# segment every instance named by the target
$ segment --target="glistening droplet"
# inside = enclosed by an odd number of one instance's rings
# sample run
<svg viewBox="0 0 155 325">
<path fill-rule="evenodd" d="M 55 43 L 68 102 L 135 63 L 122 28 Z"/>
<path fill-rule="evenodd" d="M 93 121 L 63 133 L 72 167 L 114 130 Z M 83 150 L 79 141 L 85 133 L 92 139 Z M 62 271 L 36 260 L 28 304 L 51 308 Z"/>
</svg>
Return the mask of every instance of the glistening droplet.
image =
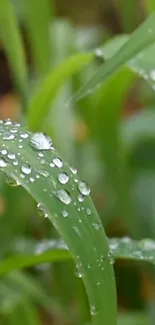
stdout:
<svg viewBox="0 0 155 325">
<path fill-rule="evenodd" d="M 40 132 L 33 134 L 31 137 L 30 141 L 30 145 L 31 145 L 33 149 L 40 150 L 48 150 L 52 148 L 52 141 L 50 137 L 43 133 L 38 133 Z"/>
<path fill-rule="evenodd" d="M 32 170 L 30 165 L 28 164 L 24 164 L 26 165 L 22 165 L 21 169 L 24 174 L 29 175 L 31 173 L 31 169 Z"/>
<path fill-rule="evenodd" d="M 85 196 L 89 195 L 90 193 L 90 189 L 86 183 L 82 181 L 81 180 L 78 184 L 78 188 L 81 194 Z"/>
<path fill-rule="evenodd" d="M 70 177 L 66 174 L 68 173 L 62 172 L 64 173 L 60 173 L 58 176 L 58 179 L 61 184 L 66 184 L 68 182 L 69 178 Z"/>
<path fill-rule="evenodd" d="M 63 190 L 59 190 L 55 192 L 54 191 L 54 195 L 63 203 L 67 205 L 71 203 L 72 200 L 70 195 L 67 191 Z"/>
</svg>

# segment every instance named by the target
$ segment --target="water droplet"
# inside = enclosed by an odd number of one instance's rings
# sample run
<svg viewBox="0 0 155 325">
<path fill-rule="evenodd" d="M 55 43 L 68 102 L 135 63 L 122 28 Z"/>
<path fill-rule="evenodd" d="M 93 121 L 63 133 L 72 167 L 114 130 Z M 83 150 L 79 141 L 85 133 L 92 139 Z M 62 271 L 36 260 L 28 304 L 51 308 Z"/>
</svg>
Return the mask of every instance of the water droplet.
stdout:
<svg viewBox="0 0 155 325">
<path fill-rule="evenodd" d="M 48 215 L 45 211 L 44 206 L 42 204 L 38 203 L 37 206 L 38 214 L 43 217 L 47 218 L 48 216 Z"/>
<path fill-rule="evenodd" d="M 22 166 L 21 169 L 24 174 L 29 175 L 30 174 L 32 169 L 30 165 L 26 164 Z"/>
<path fill-rule="evenodd" d="M 21 138 L 24 139 L 28 138 L 28 133 L 26 132 L 21 132 L 20 135 Z"/>
<path fill-rule="evenodd" d="M 61 168 L 63 165 L 61 158 L 54 158 L 53 161 L 54 165 L 59 168 Z"/>
<path fill-rule="evenodd" d="M 45 155 L 41 152 L 39 152 L 38 155 L 38 157 L 43 158 L 44 156 Z"/>
<path fill-rule="evenodd" d="M 4 168 L 8 165 L 6 161 L 2 158 L 0 158 L 0 168 Z"/>
<path fill-rule="evenodd" d="M 4 124 L 7 125 L 12 125 L 12 123 L 10 119 L 6 119 L 5 121 L 4 119 Z"/>
<path fill-rule="evenodd" d="M 51 168 L 55 167 L 55 165 L 52 161 L 52 163 L 50 163 L 50 167 L 53 167 Z"/>
<path fill-rule="evenodd" d="M 14 162 L 13 160 L 13 165 L 16 166 L 18 165 L 18 161 L 16 159 Z"/>
<path fill-rule="evenodd" d="M 36 180 L 32 177 L 29 178 L 31 179 L 29 179 L 31 183 L 32 183 Z"/>
<path fill-rule="evenodd" d="M 16 157 L 17 156 L 13 153 L 9 153 L 8 156 L 9 159 L 14 160 Z"/>
<path fill-rule="evenodd" d="M 102 226 L 100 222 L 96 223 L 98 222 L 94 223 L 92 223 L 93 228 L 98 231 L 100 230 Z"/>
<path fill-rule="evenodd" d="M 66 184 L 68 182 L 69 178 L 70 177 L 66 174 L 68 173 L 62 172 L 64 173 L 60 173 L 58 176 L 58 179 L 61 184 Z"/>
<path fill-rule="evenodd" d="M 41 170 L 39 171 L 42 176 L 46 177 L 50 176 L 49 175 L 48 171 L 44 170 Z"/>
<path fill-rule="evenodd" d="M 6 181 L 10 186 L 15 187 L 20 185 L 21 184 L 10 175 L 6 173 L 5 172 L 5 177 Z"/>
<path fill-rule="evenodd" d="M 36 133 L 31 136 L 30 143 L 32 147 L 33 148 L 37 150 L 47 150 L 52 149 L 52 139 L 51 141 L 50 137 L 43 133 L 38 133 L 40 132 Z"/>
<path fill-rule="evenodd" d="M 62 213 L 63 217 L 67 217 L 68 216 L 68 212 L 65 210 L 63 210 Z"/>
<path fill-rule="evenodd" d="M 70 169 L 73 174 L 77 174 L 77 169 L 73 167 L 70 167 Z"/>
<path fill-rule="evenodd" d="M 82 195 L 86 196 L 90 194 L 90 190 L 88 186 L 85 182 L 81 181 L 78 183 L 78 188 L 81 194 L 84 194 Z"/>
<path fill-rule="evenodd" d="M 154 82 L 155 80 L 155 69 L 153 69 L 150 73 L 150 77 Z"/>
<path fill-rule="evenodd" d="M 75 274 L 78 278 L 82 278 L 83 276 L 81 269 L 81 265 L 82 266 L 80 263 L 78 266 L 77 264 L 75 270 Z"/>
<path fill-rule="evenodd" d="M 55 192 L 54 191 L 54 195 L 63 203 L 67 205 L 71 203 L 72 200 L 70 195 L 67 191 L 63 190 L 59 190 Z"/>
<path fill-rule="evenodd" d="M 91 305 L 90 308 L 90 313 L 93 317 L 94 316 L 98 313 L 97 312 L 95 305 Z"/>
<path fill-rule="evenodd" d="M 81 234 L 77 226 L 74 226 L 72 227 L 76 234 L 80 237 L 81 237 Z"/>
<path fill-rule="evenodd" d="M 139 246 L 142 250 L 147 251 L 151 250 L 155 250 L 155 242 L 153 240 L 149 239 L 143 239 L 145 240 L 141 240 L 139 244 Z"/>
<path fill-rule="evenodd" d="M 4 149 L 1 151 L 2 155 L 6 155 L 7 154 L 7 150 L 5 149 Z"/>
<path fill-rule="evenodd" d="M 88 207 L 86 210 L 87 215 L 91 215 L 92 212 L 91 211 Z"/>
<path fill-rule="evenodd" d="M 14 134 L 9 133 L 11 132 L 6 132 L 3 137 L 4 140 L 13 140 L 15 138 Z"/>
<path fill-rule="evenodd" d="M 13 128 L 9 130 L 11 131 L 9 132 L 13 133 L 17 133 L 18 132 L 17 128 Z"/>
<path fill-rule="evenodd" d="M 78 195 L 78 200 L 79 202 L 83 202 L 85 198 L 85 196 L 81 194 Z"/>
<path fill-rule="evenodd" d="M 114 264 L 115 261 L 113 256 L 112 255 L 110 251 L 108 254 L 108 258 L 110 262 L 110 264 Z"/>
</svg>

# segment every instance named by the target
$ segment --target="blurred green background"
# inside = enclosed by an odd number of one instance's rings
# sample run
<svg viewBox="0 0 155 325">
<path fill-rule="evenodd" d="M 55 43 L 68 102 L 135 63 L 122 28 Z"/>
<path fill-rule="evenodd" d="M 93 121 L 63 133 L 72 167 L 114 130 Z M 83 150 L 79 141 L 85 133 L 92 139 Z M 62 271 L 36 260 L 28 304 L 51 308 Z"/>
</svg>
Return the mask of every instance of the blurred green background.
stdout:
<svg viewBox="0 0 155 325">
<path fill-rule="evenodd" d="M 34 127 L 38 130 L 45 131 L 51 136 L 60 153 L 67 161 L 78 169 L 80 177 L 85 179 L 89 183 L 92 190 L 92 197 L 103 223 L 108 237 L 116 237 L 129 236 L 135 239 L 150 238 L 155 239 L 155 98 L 154 89 L 143 79 L 138 78 L 125 68 L 115 74 L 95 92 L 77 102 L 69 100 L 73 95 L 89 78 L 104 61 L 104 51 L 103 44 L 116 35 L 131 33 L 142 23 L 155 8 L 155 1 L 139 0 L 47 0 L 49 11 L 43 12 L 41 16 L 37 16 L 37 9 L 32 12 L 28 10 L 24 0 L 12 0 L 22 35 L 30 79 L 28 97 L 31 89 L 37 89 L 42 79 L 48 72 L 56 67 L 72 54 L 94 50 L 94 61 L 75 75 L 66 79 L 61 90 L 53 101 L 47 117 L 45 114 L 43 123 Z M 43 265 L 9 273 L 6 277 L 0 277 L 0 325 L 10 324 L 39 325 L 62 325 L 91 324 L 88 303 L 82 281 L 75 275 L 75 264 L 71 261 Z M 1 261 L 22 251 L 29 252 L 32 242 L 59 237 L 54 228 L 49 227 L 48 219 L 38 218 L 35 201 L 21 188 L 12 188 L 5 181 L 4 177 L 0 174 L 0 253 Z M 145 264 L 123 261 L 114 263 L 117 287 L 119 316 L 117 325 L 153 325 L 155 313 L 155 268 Z M 0 118 L 18 120 L 21 115 L 21 102 L 10 69 L 4 46 L 0 39 Z M 41 48 L 33 39 L 32 28 L 28 21 L 39 18 L 36 24 L 42 42 L 41 47 L 44 60 L 35 53 Z M 49 22 L 49 45 L 44 37 L 42 22 L 46 17 Z M 155 56 L 151 59 L 155 62 Z M 121 134 L 121 142 L 118 135 Z M 105 113 L 111 111 L 110 115 Z"/>
</svg>

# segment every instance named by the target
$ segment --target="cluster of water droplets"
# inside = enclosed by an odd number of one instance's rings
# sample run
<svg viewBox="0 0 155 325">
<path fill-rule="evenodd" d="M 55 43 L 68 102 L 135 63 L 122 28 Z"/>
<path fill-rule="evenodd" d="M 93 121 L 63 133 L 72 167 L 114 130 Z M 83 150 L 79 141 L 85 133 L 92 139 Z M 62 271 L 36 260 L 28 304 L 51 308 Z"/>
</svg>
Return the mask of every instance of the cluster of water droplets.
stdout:
<svg viewBox="0 0 155 325">
<path fill-rule="evenodd" d="M 138 241 L 136 241 L 128 237 L 124 237 L 122 238 L 114 238 L 109 240 L 109 248 L 112 256 L 118 258 L 123 258 L 148 261 L 155 263 L 155 241 L 151 239 L 145 239 Z"/>
</svg>

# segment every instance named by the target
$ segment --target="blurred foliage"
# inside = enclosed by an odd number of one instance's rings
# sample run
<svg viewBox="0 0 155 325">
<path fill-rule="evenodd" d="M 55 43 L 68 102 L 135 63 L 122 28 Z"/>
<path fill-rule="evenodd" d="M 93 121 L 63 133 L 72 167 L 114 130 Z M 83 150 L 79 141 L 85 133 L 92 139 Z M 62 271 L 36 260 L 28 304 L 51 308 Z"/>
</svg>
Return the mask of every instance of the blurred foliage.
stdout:
<svg viewBox="0 0 155 325">
<path fill-rule="evenodd" d="M 155 9 L 154 0 L 133 1 L 112 0 L 108 1 L 92 0 L 44 1 L 13 0 L 9 2 L 4 0 L 0 3 L 0 38 L 1 42 L 0 71 L 0 117 L 4 119 L 9 117 L 27 123 L 33 129 L 47 132 L 52 138 L 59 151 L 67 161 L 78 169 L 80 176 L 90 184 L 92 191 L 92 197 L 109 237 L 130 236 L 137 240 L 145 238 L 155 239 L 155 202 L 154 198 L 155 186 L 155 112 L 155 96 L 154 33 L 149 44 L 151 30 L 147 29 L 148 35 L 141 31 L 142 36 L 136 37 L 135 45 L 145 51 L 125 58 L 122 46 L 130 40 L 128 33 L 132 33 Z M 91 324 L 88 303 L 82 281 L 75 276 L 75 266 L 72 260 L 63 261 L 63 254 L 57 253 L 57 263 L 46 263 L 25 268 L 21 271 L 14 271 L 0 278 L 0 323 L 6 325 L 24 322 L 24 325 L 52 325 Z M 58 240 L 59 236 L 54 228 L 50 228 L 46 219 L 38 218 L 34 201 L 22 188 L 11 188 L 0 174 L 0 252 L 2 264 L 7 260 L 9 264 L 15 253 L 25 250 L 29 253 L 33 242 L 48 239 Z M 154 266 L 122 260 L 115 265 L 119 310 L 118 325 L 154 325 L 155 290 L 155 273 Z M 88 83 L 89 95 L 77 101 L 75 96 L 97 71 L 105 70 L 110 61 L 117 67 L 111 70 L 111 77 L 99 80 L 102 86 L 92 93 Z M 120 54 L 124 65 L 117 70 Z M 43 104 L 38 96 L 42 91 L 45 95 Z M 140 44 L 145 41 L 150 47 L 146 49 Z M 136 247 L 137 257 L 140 252 Z M 15 39 L 9 38 L 12 33 Z M 43 106 L 41 116 L 39 110 Z"/>
</svg>

